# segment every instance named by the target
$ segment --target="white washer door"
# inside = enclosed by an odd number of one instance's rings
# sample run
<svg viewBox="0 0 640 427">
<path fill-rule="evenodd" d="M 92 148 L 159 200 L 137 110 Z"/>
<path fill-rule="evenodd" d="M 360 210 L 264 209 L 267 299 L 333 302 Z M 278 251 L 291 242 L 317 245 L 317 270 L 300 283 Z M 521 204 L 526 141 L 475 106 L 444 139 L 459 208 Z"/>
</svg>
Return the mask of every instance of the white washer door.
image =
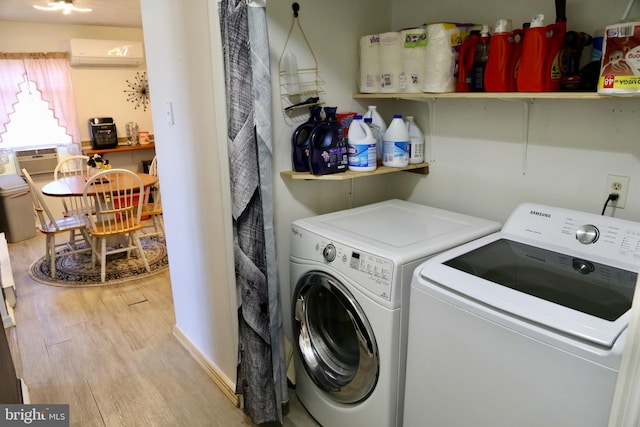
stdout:
<svg viewBox="0 0 640 427">
<path fill-rule="evenodd" d="M 357 403 L 367 398 L 375 388 L 379 373 L 379 354 L 373 331 L 363 311 L 353 296 L 343 284 L 331 275 L 318 271 L 310 271 L 301 277 L 297 284 L 293 297 L 293 327 L 295 347 L 302 365 L 313 382 L 335 400 L 342 403 Z"/>
</svg>

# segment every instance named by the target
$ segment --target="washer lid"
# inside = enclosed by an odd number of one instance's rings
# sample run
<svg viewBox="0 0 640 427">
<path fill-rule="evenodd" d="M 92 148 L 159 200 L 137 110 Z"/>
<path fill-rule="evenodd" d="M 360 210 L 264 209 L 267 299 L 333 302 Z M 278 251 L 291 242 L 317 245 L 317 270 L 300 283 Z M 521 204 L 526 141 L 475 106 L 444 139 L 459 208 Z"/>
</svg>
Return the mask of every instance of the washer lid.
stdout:
<svg viewBox="0 0 640 427">
<path fill-rule="evenodd" d="M 347 243 L 367 244 L 371 247 L 379 248 L 407 260 L 413 260 L 434 254 L 498 230 L 501 227 L 499 223 L 462 214 L 400 200 L 389 200 L 387 201 L 331 213 L 301 220 L 314 227 L 316 232 L 332 239 L 343 240 Z"/>
<path fill-rule="evenodd" d="M 496 233 L 445 253 L 426 262 L 420 274 L 423 279 L 475 302 L 515 318 L 605 347 L 610 348 L 626 327 L 638 273 L 631 271 L 514 240 L 503 233 Z"/>
</svg>

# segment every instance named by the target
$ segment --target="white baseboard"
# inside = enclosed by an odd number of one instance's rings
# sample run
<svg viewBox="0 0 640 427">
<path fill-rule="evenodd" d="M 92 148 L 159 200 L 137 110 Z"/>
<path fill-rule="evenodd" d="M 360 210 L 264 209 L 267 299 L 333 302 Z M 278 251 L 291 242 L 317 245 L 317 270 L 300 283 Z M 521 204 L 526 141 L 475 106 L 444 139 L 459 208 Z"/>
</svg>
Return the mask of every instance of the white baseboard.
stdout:
<svg viewBox="0 0 640 427">
<path fill-rule="evenodd" d="M 235 407 L 240 407 L 240 398 L 235 392 L 235 384 L 228 380 L 221 370 L 204 355 L 200 351 L 178 327 L 174 325 L 173 332 L 174 336 L 189 353 L 192 357 L 203 369 Z"/>
</svg>

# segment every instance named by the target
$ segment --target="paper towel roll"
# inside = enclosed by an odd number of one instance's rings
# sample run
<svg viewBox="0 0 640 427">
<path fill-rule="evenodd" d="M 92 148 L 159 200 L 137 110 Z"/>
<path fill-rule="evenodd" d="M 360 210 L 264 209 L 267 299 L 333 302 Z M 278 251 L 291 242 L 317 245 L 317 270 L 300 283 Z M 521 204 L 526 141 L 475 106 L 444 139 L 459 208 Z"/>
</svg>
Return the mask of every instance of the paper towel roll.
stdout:
<svg viewBox="0 0 640 427">
<path fill-rule="evenodd" d="M 400 32 L 389 32 L 380 34 L 380 61 L 379 61 L 381 81 L 380 93 L 396 93 L 400 92 L 400 79 L 403 71 L 402 64 L 402 38 Z"/>
<path fill-rule="evenodd" d="M 452 43 L 455 34 L 461 32 L 461 29 L 454 24 L 448 23 L 427 24 L 427 34 L 428 42 L 426 52 L 424 82 L 421 89 L 425 92 L 432 92 L 436 93 L 447 92 L 454 92 L 456 84 L 455 77 L 455 65 L 457 53 L 453 48 Z"/>
<path fill-rule="evenodd" d="M 380 92 L 380 71 L 379 67 L 380 53 L 380 38 L 378 34 L 364 35 L 360 40 L 360 82 L 359 84 L 361 93 L 376 93 Z"/>
<path fill-rule="evenodd" d="M 426 27 L 406 29 L 400 32 L 402 41 L 402 59 L 403 75 L 400 81 L 400 91 L 410 93 L 421 93 L 423 88 L 423 84 L 426 60 L 427 36 L 427 32 Z"/>
</svg>

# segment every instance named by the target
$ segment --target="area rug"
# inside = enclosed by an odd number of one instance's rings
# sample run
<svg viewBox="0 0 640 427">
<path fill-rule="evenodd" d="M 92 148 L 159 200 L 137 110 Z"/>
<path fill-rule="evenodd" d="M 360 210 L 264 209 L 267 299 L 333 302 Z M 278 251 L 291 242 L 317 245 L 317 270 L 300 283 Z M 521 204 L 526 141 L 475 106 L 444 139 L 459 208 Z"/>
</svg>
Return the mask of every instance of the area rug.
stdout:
<svg viewBox="0 0 640 427">
<path fill-rule="evenodd" d="M 50 266 L 43 256 L 30 266 L 29 275 L 33 280 L 47 285 L 67 287 L 79 287 L 111 285 L 144 278 L 165 271 L 169 266 L 165 242 L 163 236 L 151 236 L 147 237 L 141 236 L 141 242 L 150 267 L 150 273 L 145 270 L 142 260 L 137 257 L 137 252 L 133 251 L 128 259 L 126 252 L 111 255 L 107 255 L 106 281 L 101 283 L 99 262 L 94 266 L 91 260 L 91 252 L 86 252 L 64 257 L 59 257 L 56 261 L 56 279 L 51 279 L 50 274 Z"/>
</svg>

